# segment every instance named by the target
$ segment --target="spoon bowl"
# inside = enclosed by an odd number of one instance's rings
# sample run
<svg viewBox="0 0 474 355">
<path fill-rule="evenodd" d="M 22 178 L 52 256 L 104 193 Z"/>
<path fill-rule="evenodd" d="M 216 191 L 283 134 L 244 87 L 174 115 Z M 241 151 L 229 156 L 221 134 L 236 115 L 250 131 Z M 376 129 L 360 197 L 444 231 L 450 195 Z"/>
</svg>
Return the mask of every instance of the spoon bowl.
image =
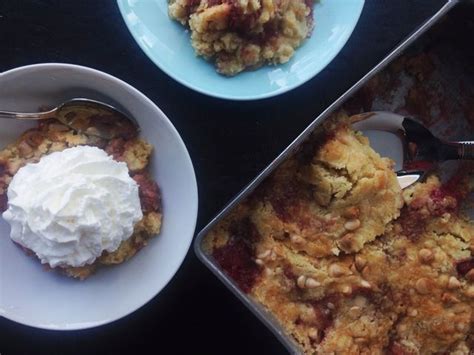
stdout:
<svg viewBox="0 0 474 355">
<path fill-rule="evenodd" d="M 430 130 L 417 119 L 390 112 L 379 111 L 363 113 L 352 117 L 352 128 L 363 132 L 368 136 L 375 131 L 381 131 L 390 133 L 400 141 L 402 149 L 401 161 L 395 159 L 397 166 L 397 172 L 400 184 L 403 188 L 407 187 L 423 178 L 429 171 L 433 170 L 437 163 L 449 160 L 474 160 L 474 141 L 445 141 L 433 135 Z M 376 151 L 392 158 L 394 158 L 395 153 L 391 147 L 387 147 L 387 140 L 371 141 L 371 144 Z"/>
</svg>

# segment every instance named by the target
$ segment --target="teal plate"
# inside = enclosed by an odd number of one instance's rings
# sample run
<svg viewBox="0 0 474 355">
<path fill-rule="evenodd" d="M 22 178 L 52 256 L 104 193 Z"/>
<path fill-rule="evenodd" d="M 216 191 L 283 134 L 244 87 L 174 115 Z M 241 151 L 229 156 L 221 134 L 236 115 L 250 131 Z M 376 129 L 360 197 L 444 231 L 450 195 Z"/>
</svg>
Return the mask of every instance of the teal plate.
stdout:
<svg viewBox="0 0 474 355">
<path fill-rule="evenodd" d="M 251 100 L 267 98 L 286 92 L 304 83 L 324 69 L 345 45 L 357 23 L 364 5 L 364 0 L 320 0 L 314 8 L 315 27 L 311 37 L 305 41 L 288 63 L 276 66 L 266 66 L 253 71 L 247 71 L 230 78 L 218 74 L 212 64 L 196 56 L 190 42 L 190 33 L 180 24 L 169 18 L 167 8 L 168 0 L 118 0 L 120 11 L 131 33 L 142 49 L 153 62 L 167 74 L 182 84 L 201 93 L 220 98 L 236 100 Z"/>
</svg>

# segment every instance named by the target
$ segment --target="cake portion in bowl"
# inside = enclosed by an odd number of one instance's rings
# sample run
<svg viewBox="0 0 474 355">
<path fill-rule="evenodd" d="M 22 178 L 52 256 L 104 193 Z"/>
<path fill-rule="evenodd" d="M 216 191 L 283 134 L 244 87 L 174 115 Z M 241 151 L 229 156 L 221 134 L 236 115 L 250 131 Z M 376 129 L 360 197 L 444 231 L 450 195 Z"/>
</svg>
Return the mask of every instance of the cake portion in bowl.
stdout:
<svg viewBox="0 0 474 355">
<path fill-rule="evenodd" d="M 109 140 L 75 132 L 68 127 L 54 120 L 39 122 L 38 127 L 27 131 L 14 143 L 0 151 L 0 201 L 4 217 L 12 226 L 12 239 L 28 253 L 38 257 L 46 268 L 57 270 L 71 277 L 85 279 L 101 265 L 119 264 L 129 259 L 145 246 L 150 239 L 160 232 L 162 215 L 160 192 L 158 186 L 148 173 L 147 169 L 152 151 L 152 146 L 138 137 L 137 129 L 130 129 L 116 138 Z"/>
<path fill-rule="evenodd" d="M 468 354 L 473 351 L 474 261 L 472 252 L 474 248 L 474 226 L 459 213 L 460 202 L 470 190 L 467 178 L 461 178 L 444 185 L 434 176 L 402 192 L 389 162 L 370 149 L 366 137 L 351 130 L 347 118 L 341 118 L 316 131 L 309 140 L 259 187 L 209 232 L 203 241 L 206 250 L 240 289 L 266 308 L 307 354 L 418 354 L 439 353 Z"/>
<path fill-rule="evenodd" d="M 265 64 L 279 64 L 288 62 L 296 50 L 311 33 L 314 24 L 313 15 L 313 0 L 169 0 L 169 13 L 171 17 L 190 29 L 192 44 L 197 54 L 214 62 L 218 72 L 228 76 L 233 76 L 244 70 L 257 68 Z"/>
</svg>

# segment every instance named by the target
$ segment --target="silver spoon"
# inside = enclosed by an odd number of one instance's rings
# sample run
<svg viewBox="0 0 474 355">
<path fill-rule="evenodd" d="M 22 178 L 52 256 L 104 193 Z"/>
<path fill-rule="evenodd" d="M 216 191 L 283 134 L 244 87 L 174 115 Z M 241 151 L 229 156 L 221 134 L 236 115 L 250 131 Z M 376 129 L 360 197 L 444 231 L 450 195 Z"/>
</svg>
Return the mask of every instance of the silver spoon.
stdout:
<svg viewBox="0 0 474 355">
<path fill-rule="evenodd" d="M 399 167 L 397 174 L 399 178 L 399 182 L 402 188 L 407 187 L 423 178 L 429 171 L 433 169 L 436 163 L 449 160 L 474 160 L 474 141 L 446 141 L 436 137 L 419 121 L 413 118 L 389 112 L 367 112 L 352 117 L 352 127 L 367 134 L 374 131 L 382 131 L 389 132 L 396 136 L 400 141 L 402 149 L 402 161 L 398 163 Z M 388 153 L 383 140 L 379 140 L 375 145 L 371 142 L 375 150 L 386 156 L 392 157 L 389 151 Z"/>
<path fill-rule="evenodd" d="M 53 109 L 45 112 L 27 113 L 4 111 L 0 111 L 0 118 L 24 120 L 38 120 L 55 119 L 79 133 L 98 137 L 110 140 L 114 138 L 121 137 L 127 138 L 136 135 L 138 131 L 138 126 L 135 121 L 113 106 L 94 100 L 82 98 L 75 98 L 65 102 Z"/>
</svg>

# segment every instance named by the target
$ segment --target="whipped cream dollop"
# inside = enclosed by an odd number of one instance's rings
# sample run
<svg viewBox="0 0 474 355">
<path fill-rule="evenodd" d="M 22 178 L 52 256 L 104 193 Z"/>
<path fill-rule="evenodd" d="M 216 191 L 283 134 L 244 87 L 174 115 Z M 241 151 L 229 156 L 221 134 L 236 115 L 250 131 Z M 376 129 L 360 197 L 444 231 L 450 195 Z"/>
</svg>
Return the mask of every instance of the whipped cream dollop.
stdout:
<svg viewBox="0 0 474 355">
<path fill-rule="evenodd" d="M 138 185 L 130 176 L 126 163 L 116 161 L 104 151 L 96 147 L 79 146 L 45 156 L 37 163 L 26 165 L 17 172 L 8 188 L 8 208 L 2 216 L 11 226 L 11 239 L 34 252 L 44 264 L 48 264 L 52 267 L 77 267 L 93 263 L 104 251 L 111 252 L 115 251 L 121 243 L 132 236 L 135 224 L 143 218 L 140 201 Z"/>
</svg>

